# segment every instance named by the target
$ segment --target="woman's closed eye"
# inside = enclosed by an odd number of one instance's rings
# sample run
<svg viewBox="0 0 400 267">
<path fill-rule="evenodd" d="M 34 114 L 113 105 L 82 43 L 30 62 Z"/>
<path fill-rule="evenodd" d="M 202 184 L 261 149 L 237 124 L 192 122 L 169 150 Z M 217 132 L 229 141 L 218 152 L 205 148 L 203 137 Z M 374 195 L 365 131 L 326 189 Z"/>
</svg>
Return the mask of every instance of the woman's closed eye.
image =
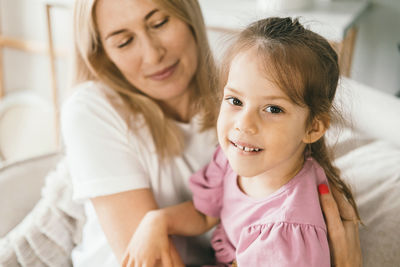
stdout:
<svg viewBox="0 0 400 267">
<path fill-rule="evenodd" d="M 230 104 L 236 106 L 242 106 L 243 104 L 238 98 L 234 97 L 228 97 L 224 99 Z"/>
<path fill-rule="evenodd" d="M 133 37 L 132 36 L 130 37 L 124 38 L 117 46 L 118 48 L 122 48 L 126 46 L 133 41 Z"/>
<path fill-rule="evenodd" d="M 275 114 L 282 113 L 283 111 L 283 109 L 278 106 L 269 106 L 265 108 L 266 112 Z"/>
<path fill-rule="evenodd" d="M 157 23 L 152 24 L 152 28 L 156 29 L 160 28 L 164 25 L 169 21 L 169 16 L 166 17 L 160 21 L 155 22 Z"/>
</svg>

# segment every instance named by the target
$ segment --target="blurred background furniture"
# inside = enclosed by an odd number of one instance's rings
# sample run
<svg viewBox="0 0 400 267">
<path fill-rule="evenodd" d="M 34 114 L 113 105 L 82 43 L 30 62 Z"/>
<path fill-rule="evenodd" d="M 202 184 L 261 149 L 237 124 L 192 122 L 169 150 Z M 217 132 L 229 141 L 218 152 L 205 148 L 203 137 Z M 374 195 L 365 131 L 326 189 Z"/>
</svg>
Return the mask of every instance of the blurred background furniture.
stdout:
<svg viewBox="0 0 400 267">
<path fill-rule="evenodd" d="M 0 165 L 6 162 L 12 162 L 56 151 L 61 148 L 59 128 L 59 113 L 60 101 L 57 77 L 56 62 L 56 57 L 65 57 L 66 53 L 65 49 L 56 49 L 53 40 L 53 32 L 51 12 L 53 8 L 65 7 L 57 3 L 46 3 L 44 2 L 42 6 L 46 15 L 46 24 L 47 40 L 43 42 L 14 37 L 3 33 L 1 29 L 1 19 L 0 22 Z M 27 53 L 47 55 L 49 66 L 45 71 L 49 72 L 51 93 L 50 91 L 50 100 L 36 93 L 29 88 L 14 90 L 8 93 L 5 87 L 5 79 L 4 70 L 8 67 L 4 64 L 2 56 L 4 49 L 18 50 Z M 20 78 L 24 80 L 24 73 L 20 73 Z M 4 13 L 0 4 L 0 14 Z"/>
<path fill-rule="evenodd" d="M 211 0 L 201 0 L 199 2 L 204 12 L 204 17 L 208 30 L 216 33 L 229 34 L 235 33 L 239 31 L 251 22 L 262 18 L 274 16 L 281 16 L 299 17 L 300 21 L 312 30 L 327 38 L 338 51 L 341 71 L 344 76 L 349 77 L 351 69 L 354 48 L 357 32 L 357 22 L 365 12 L 369 6 L 369 2 L 361 1 L 315 1 L 308 7 L 297 10 L 267 10 L 260 8 L 256 1 L 228 0 L 221 0 L 217 1 Z"/>
<path fill-rule="evenodd" d="M 0 166 L 6 162 L 13 162 L 48 153 L 56 150 L 56 141 L 54 120 L 52 107 L 50 103 L 42 98 L 31 92 L 18 92 L 7 95 L 0 102 Z"/>
<path fill-rule="evenodd" d="M 23 220 L 25 216 L 29 213 L 38 201 L 40 197 L 42 188 L 44 184 L 46 175 L 57 166 L 56 165 L 63 156 L 59 153 L 51 153 L 45 155 L 33 157 L 23 160 L 14 162 L 0 168 L 0 237 L 2 237 Z"/>
</svg>

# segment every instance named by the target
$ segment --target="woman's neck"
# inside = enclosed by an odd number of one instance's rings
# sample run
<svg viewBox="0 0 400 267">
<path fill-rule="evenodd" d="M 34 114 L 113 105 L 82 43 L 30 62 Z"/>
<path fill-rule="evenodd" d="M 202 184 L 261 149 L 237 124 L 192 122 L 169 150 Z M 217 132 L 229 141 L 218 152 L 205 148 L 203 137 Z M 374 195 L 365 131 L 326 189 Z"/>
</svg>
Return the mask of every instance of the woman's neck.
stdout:
<svg viewBox="0 0 400 267">
<path fill-rule="evenodd" d="M 159 101 L 158 103 L 161 108 L 166 115 L 171 118 L 179 122 L 181 122 L 185 123 L 189 122 L 193 115 L 193 109 L 190 108 L 190 93 L 192 89 L 190 88 L 186 90 L 184 94 L 176 98 L 166 101 Z"/>
</svg>

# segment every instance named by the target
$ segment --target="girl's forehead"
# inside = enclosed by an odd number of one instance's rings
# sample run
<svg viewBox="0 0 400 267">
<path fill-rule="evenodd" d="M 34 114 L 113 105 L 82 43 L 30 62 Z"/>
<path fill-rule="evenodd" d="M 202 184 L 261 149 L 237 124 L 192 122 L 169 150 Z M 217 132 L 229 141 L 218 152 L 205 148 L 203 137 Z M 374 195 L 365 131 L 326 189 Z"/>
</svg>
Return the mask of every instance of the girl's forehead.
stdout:
<svg viewBox="0 0 400 267">
<path fill-rule="evenodd" d="M 300 98 L 299 89 L 297 78 L 293 77 L 282 82 L 276 72 L 274 72 L 275 66 L 267 64 L 274 64 L 267 61 L 269 60 L 268 52 L 263 56 L 257 47 L 252 47 L 241 51 L 234 56 L 231 62 L 228 78 L 226 86 L 230 88 L 235 88 L 243 93 L 243 95 L 252 95 L 260 98 L 265 97 L 274 97 L 285 98 L 292 103 L 298 105 L 304 105 L 303 100 Z"/>
<path fill-rule="evenodd" d="M 269 60 L 265 56 L 261 56 L 257 48 L 252 46 L 251 48 L 245 49 L 237 52 L 237 54 L 233 56 L 230 66 L 229 73 L 229 78 L 234 78 L 234 77 L 238 78 L 242 76 L 246 73 L 248 75 L 245 78 L 256 80 L 261 79 L 266 80 L 270 83 L 275 83 L 273 78 L 275 75 L 271 72 L 272 68 L 265 68 L 266 64 L 270 64 L 265 60 Z"/>
</svg>

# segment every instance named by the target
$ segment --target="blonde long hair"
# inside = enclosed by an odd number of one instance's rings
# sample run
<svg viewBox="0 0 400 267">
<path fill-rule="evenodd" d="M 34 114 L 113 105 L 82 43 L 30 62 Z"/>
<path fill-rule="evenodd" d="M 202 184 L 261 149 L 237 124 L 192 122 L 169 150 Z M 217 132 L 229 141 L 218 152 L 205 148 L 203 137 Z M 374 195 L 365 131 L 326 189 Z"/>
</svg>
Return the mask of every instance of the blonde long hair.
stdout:
<svg viewBox="0 0 400 267">
<path fill-rule="evenodd" d="M 233 58 L 239 53 L 253 47 L 258 48 L 258 57 L 263 63 L 265 71 L 273 81 L 294 103 L 309 108 L 310 114 L 307 121 L 308 127 L 315 118 L 319 118 L 328 125 L 331 119 L 340 117 L 338 110 L 333 106 L 333 102 L 338 84 L 339 74 L 338 56 L 326 39 L 315 33 L 306 29 L 299 23 L 298 19 L 271 17 L 253 23 L 240 33 L 237 39 L 227 51 L 221 66 L 220 75 L 220 93 L 228 80 L 229 69 Z M 358 221 L 360 218 L 357 207 L 350 188 L 340 177 L 340 170 L 333 163 L 333 154 L 323 137 L 310 145 L 311 155 L 323 168 L 330 184 L 338 189 L 354 208 Z"/>
<path fill-rule="evenodd" d="M 152 98 L 144 94 L 127 81 L 120 71 L 108 58 L 103 48 L 99 35 L 95 19 L 95 10 L 96 0 L 76 0 L 74 8 L 74 36 L 75 64 L 73 85 L 92 80 L 102 82 L 117 92 L 123 98 L 125 106 L 121 107 L 129 127 L 133 115 L 142 114 L 146 124 L 152 136 L 158 155 L 162 158 L 178 155 L 182 152 L 184 146 L 182 133 L 173 121 Z M 155 4 L 166 10 L 170 14 L 185 22 L 190 28 L 197 44 L 199 59 L 196 73 L 193 79 L 195 89 L 191 92 L 190 109 L 193 114 L 201 114 L 202 131 L 215 127 L 218 103 L 217 98 L 217 88 L 215 80 L 216 68 L 209 46 L 205 26 L 200 7 L 197 0 L 152 0 Z"/>
</svg>

